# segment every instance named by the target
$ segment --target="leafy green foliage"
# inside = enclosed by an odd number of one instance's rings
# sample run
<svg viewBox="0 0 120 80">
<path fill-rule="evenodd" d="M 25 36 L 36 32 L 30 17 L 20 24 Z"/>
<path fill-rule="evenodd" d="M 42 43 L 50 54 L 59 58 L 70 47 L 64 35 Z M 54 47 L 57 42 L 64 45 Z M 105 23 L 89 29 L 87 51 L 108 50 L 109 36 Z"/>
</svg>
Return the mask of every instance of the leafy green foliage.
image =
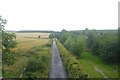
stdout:
<svg viewBox="0 0 120 80">
<path fill-rule="evenodd" d="M 34 58 L 28 62 L 28 64 L 26 68 L 26 72 L 34 72 L 40 70 L 42 71 L 43 70 L 47 67 L 44 66 L 44 63 L 43 63 L 46 59 L 43 55 L 41 58 L 35 57 L 37 58 Z"/>
<path fill-rule="evenodd" d="M 39 77 L 35 74 L 38 72 L 42 73 L 46 71 L 48 66 L 46 66 L 46 63 L 48 63 L 48 58 L 44 56 L 39 57 L 35 57 L 35 56 L 31 58 L 28 63 L 26 67 L 26 70 L 24 72 L 25 77 L 30 77 L 32 78 L 37 77 L 35 78 Z M 44 74 L 43 73 L 43 75 L 44 75 Z"/>
<path fill-rule="evenodd" d="M 89 51 L 100 58 L 107 63 L 118 63 L 118 58 L 120 58 L 120 55 L 118 54 L 119 50 L 118 33 L 120 31 L 116 30 L 91 30 L 85 29 L 87 30 L 79 31 L 69 31 L 62 33 L 64 32 L 59 33 L 61 34 L 59 38 L 60 41 L 65 47 L 67 49 L 71 52 L 73 53 L 79 58 L 83 51 L 84 52 L 85 50 Z"/>
<path fill-rule="evenodd" d="M 2 34 L 2 46 L 4 46 L 4 50 L 7 51 L 11 50 L 10 49 L 10 48 L 14 48 L 16 45 L 15 38 L 15 34 L 11 33 L 7 33 L 3 31 Z"/>
<path fill-rule="evenodd" d="M 119 58 L 118 53 L 118 37 L 117 30 L 115 31 L 103 31 L 99 32 L 99 30 L 97 33 L 97 31 L 93 34 L 92 30 L 90 33 L 90 30 L 87 34 L 87 36 L 91 35 L 90 34 L 94 37 L 88 37 L 88 41 L 88 43 L 92 41 L 93 41 L 91 44 L 91 48 L 89 45 L 88 48 L 91 49 L 92 53 L 98 56 L 104 61 L 108 63 L 118 63 L 118 56 Z"/>
<path fill-rule="evenodd" d="M 76 57 L 72 55 L 69 51 L 64 48 L 62 44 L 58 41 L 57 42 L 58 48 L 61 56 L 66 70 L 68 75 L 68 78 L 79 78 L 83 80 L 86 79 L 87 75 L 87 73 L 86 75 L 82 69 L 82 65 L 77 61 Z"/>
<path fill-rule="evenodd" d="M 86 37 L 84 36 L 79 36 L 76 41 L 75 50 L 76 48 L 75 52 L 76 50 L 77 56 L 80 56 L 82 53 L 86 48 Z"/>
<path fill-rule="evenodd" d="M 50 40 L 51 39 L 55 38 L 55 35 L 53 31 L 49 36 Z"/>
<path fill-rule="evenodd" d="M 60 37 L 61 44 L 62 42 L 66 49 L 67 49 L 71 52 L 75 54 L 76 55 L 78 56 L 76 57 L 80 57 L 81 53 L 86 49 L 86 37 L 82 35 L 77 36 L 77 35 L 71 32 L 66 32 L 68 33 L 64 33 L 61 37 L 61 39 Z"/>
<path fill-rule="evenodd" d="M 10 52 L 3 51 L 4 54 L 2 54 L 3 64 L 5 64 L 9 66 L 10 65 L 14 64 L 15 59 L 14 54 L 11 50 Z"/>
<path fill-rule="evenodd" d="M 2 17 L 0 16 L 0 33 L 3 33 L 1 34 L 2 35 L 0 39 L 2 39 L 2 40 L 0 40 L 0 43 L 2 43 L 2 45 L 0 45 L 2 47 L 3 58 L 2 59 L 3 59 L 3 63 L 9 65 L 14 63 L 13 61 L 16 59 L 14 57 L 12 53 L 10 50 L 11 48 L 14 48 L 16 46 L 16 42 L 15 42 L 15 34 L 10 34 L 10 33 L 7 33 L 4 31 L 4 26 L 7 23 L 7 20 L 6 19 L 2 19 Z M 2 42 L 1 42 L 2 41 Z"/>
</svg>

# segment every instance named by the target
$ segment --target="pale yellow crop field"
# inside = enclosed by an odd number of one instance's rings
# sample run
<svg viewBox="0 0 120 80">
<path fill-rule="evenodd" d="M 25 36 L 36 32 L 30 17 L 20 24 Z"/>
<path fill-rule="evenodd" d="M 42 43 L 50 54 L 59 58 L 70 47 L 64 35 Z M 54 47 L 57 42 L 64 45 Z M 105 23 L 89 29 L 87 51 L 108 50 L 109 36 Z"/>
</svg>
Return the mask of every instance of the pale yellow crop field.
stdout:
<svg viewBox="0 0 120 80">
<path fill-rule="evenodd" d="M 17 46 L 11 50 L 17 51 L 15 50 L 24 50 L 32 48 L 32 47 L 46 44 L 49 40 L 49 37 L 50 33 L 16 33 L 16 38 Z M 38 36 L 41 36 L 41 38 L 38 38 Z"/>
<path fill-rule="evenodd" d="M 40 37 L 41 38 L 49 38 L 50 33 L 16 33 L 17 38 L 38 38 L 39 35 Z"/>
</svg>

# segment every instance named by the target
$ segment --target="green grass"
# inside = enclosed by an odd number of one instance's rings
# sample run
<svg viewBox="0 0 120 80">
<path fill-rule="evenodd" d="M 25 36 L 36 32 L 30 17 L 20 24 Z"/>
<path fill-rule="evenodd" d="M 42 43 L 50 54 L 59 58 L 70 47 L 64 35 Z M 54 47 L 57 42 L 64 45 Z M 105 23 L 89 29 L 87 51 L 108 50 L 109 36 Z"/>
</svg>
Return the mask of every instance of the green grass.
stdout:
<svg viewBox="0 0 120 80">
<path fill-rule="evenodd" d="M 79 60 L 83 67 L 86 73 L 88 74 L 89 78 L 104 78 L 104 76 L 99 73 L 100 72 L 95 71 L 94 66 L 95 66 L 104 72 L 105 75 L 110 78 L 118 78 L 118 70 L 117 65 L 111 64 L 107 64 L 103 62 L 98 58 L 95 56 L 94 56 L 91 54 L 87 52 L 83 52 L 85 53 L 81 54 L 80 60 Z"/>
</svg>

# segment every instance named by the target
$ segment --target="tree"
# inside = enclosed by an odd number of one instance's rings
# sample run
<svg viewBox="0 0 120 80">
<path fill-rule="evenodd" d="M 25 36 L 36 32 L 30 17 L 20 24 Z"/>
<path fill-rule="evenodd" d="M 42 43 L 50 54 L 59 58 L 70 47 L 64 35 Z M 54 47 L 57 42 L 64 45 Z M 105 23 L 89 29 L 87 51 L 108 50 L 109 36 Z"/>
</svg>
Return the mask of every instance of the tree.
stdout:
<svg viewBox="0 0 120 80">
<path fill-rule="evenodd" d="M 67 32 L 63 30 L 61 33 L 62 33 L 62 34 L 59 39 L 60 41 L 65 47 L 67 49 L 71 52 L 73 53 L 79 58 L 82 52 L 86 50 L 92 51 L 90 52 L 94 54 L 92 55 L 95 55 L 105 62 L 110 63 L 116 63 L 120 62 L 118 60 L 120 57 L 120 55 L 118 54 L 120 51 L 119 46 L 120 48 L 120 37 L 119 39 L 120 33 L 120 28 L 117 29 L 119 30 L 89 30 L 86 28 L 85 30 L 81 31 L 67 31 Z"/>
<path fill-rule="evenodd" d="M 63 33 L 68 31 L 64 29 L 61 31 Z"/>
<path fill-rule="evenodd" d="M 82 35 L 78 34 L 80 35 L 75 35 L 77 34 L 70 32 L 66 32 L 68 33 L 64 34 L 64 38 L 63 36 L 61 37 L 63 40 L 64 45 L 69 51 L 73 53 L 79 58 L 81 54 L 85 49 L 87 44 L 86 39 L 87 37 L 81 34 Z"/>
<path fill-rule="evenodd" d="M 51 39 L 55 38 L 55 35 L 53 31 L 49 36 L 50 40 Z"/>
<path fill-rule="evenodd" d="M 83 35 L 81 35 L 77 37 L 76 48 L 77 55 L 79 58 L 83 51 L 84 52 L 85 51 L 87 43 L 86 42 L 86 37 Z"/>
<path fill-rule="evenodd" d="M 38 38 L 42 37 L 40 36 L 39 34 Z"/>
<path fill-rule="evenodd" d="M 1 44 L 2 42 L 1 48 L 2 46 L 2 56 L 3 64 L 10 65 L 14 63 L 15 58 L 12 51 L 10 49 L 15 47 L 16 45 L 16 43 L 15 38 L 16 38 L 14 33 L 9 33 L 5 32 L 4 26 L 7 22 L 7 20 L 6 19 L 2 19 L 1 15 L 0 18 L 0 31 L 2 34 L 1 38 L 2 40 L 0 40 L 1 41 L 2 41 Z"/>
<path fill-rule="evenodd" d="M 94 41 L 94 42 L 90 44 L 93 46 L 89 47 L 91 49 L 92 53 L 93 53 L 97 56 L 101 58 L 104 62 L 111 63 L 118 63 L 118 55 L 119 57 L 118 52 L 118 38 L 117 29 L 114 33 L 114 31 L 111 31 L 107 32 L 109 31 L 104 31 L 96 32 L 96 34 L 92 34 Z M 90 41 L 90 39 L 91 39 L 93 38 L 88 38 L 89 40 L 88 41 Z"/>
<path fill-rule="evenodd" d="M 118 59 L 120 59 L 120 27 L 118 27 L 118 51 L 119 55 L 118 53 Z M 118 63 L 120 67 L 120 60 Z"/>
<path fill-rule="evenodd" d="M 66 41 L 65 39 L 64 45 L 69 51 L 73 52 L 74 48 L 73 49 L 74 44 L 75 46 L 74 41 L 70 35 L 67 39 Z"/>
<path fill-rule="evenodd" d="M 6 19 L 2 19 L 2 16 L 0 16 L 0 50 L 2 47 L 2 33 L 4 29 L 4 25 L 8 22 L 7 21 Z"/>
<path fill-rule="evenodd" d="M 87 44 L 88 48 L 94 47 L 92 45 L 94 44 L 95 40 L 95 31 L 93 30 L 89 31 L 91 30 L 86 30 L 86 32 L 85 32 L 87 37 L 87 41 L 88 45 Z"/>
<path fill-rule="evenodd" d="M 69 36 L 69 34 L 67 33 L 63 33 L 61 36 L 60 40 L 63 45 L 64 43 L 67 39 Z"/>
</svg>

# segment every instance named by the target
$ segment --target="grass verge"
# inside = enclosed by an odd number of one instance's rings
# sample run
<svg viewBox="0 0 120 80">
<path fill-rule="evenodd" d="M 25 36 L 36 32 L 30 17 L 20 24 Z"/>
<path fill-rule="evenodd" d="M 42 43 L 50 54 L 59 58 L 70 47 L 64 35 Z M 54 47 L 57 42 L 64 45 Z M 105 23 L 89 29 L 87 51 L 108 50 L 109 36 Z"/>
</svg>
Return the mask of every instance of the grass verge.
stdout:
<svg viewBox="0 0 120 80">
<path fill-rule="evenodd" d="M 86 72 L 87 73 L 89 78 L 103 78 L 105 77 L 101 74 L 99 73 L 101 72 L 96 71 L 94 67 L 96 67 L 102 71 L 108 78 L 118 78 L 118 66 L 116 65 L 111 64 L 107 64 L 101 61 L 100 59 L 93 55 L 87 52 L 85 52 L 81 54 L 80 60 L 79 60 L 81 64 L 83 67 L 83 68 Z"/>
</svg>

